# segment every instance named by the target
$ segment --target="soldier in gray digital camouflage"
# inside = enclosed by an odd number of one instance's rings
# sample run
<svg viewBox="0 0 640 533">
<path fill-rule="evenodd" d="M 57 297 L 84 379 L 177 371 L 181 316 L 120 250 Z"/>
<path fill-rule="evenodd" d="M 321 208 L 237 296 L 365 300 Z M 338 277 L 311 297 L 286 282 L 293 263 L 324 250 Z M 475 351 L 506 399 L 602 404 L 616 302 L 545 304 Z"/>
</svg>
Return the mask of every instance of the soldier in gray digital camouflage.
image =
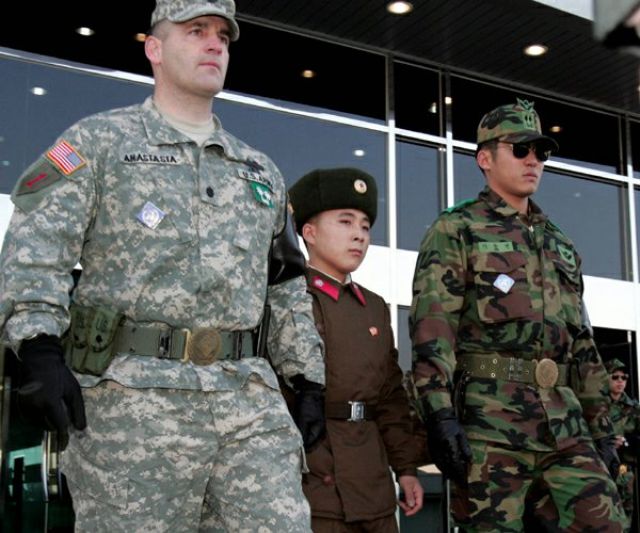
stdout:
<svg viewBox="0 0 640 533">
<path fill-rule="evenodd" d="M 445 477 L 452 481 L 452 512 L 455 522 L 467 531 L 519 532 L 525 530 L 525 516 L 536 522 L 538 529 L 549 531 L 622 531 L 625 517 L 611 474 L 617 473 L 617 457 L 613 443 L 607 398 L 601 392 L 608 376 L 596 349 L 582 300 L 581 260 L 572 243 L 530 198 L 539 186 L 544 164 L 557 145 L 553 139 L 542 134 L 540 121 L 532 102 L 518 99 L 517 103 L 500 106 L 483 116 L 478 128 L 476 160 L 486 179 L 486 186 L 476 199 L 466 201 L 442 213 L 428 230 L 420 246 L 414 278 L 410 326 L 413 348 L 413 377 L 426 423 L 430 455 Z"/>
<path fill-rule="evenodd" d="M 288 214 L 284 180 L 272 160 L 226 132 L 211 110 L 214 96 L 222 90 L 229 57 L 229 44 L 240 36 L 232 0 L 157 0 L 144 50 L 154 72 L 155 92 L 142 104 L 93 115 L 71 126 L 21 177 L 12 195 L 15 208 L 0 257 L 0 325 L 3 341 L 20 356 L 23 378 L 18 395 L 21 408 L 45 429 L 71 434 L 61 461 L 73 499 L 77 531 L 238 531 L 310 532 L 309 506 L 302 493 L 303 444 L 310 446 L 324 433 L 322 342 L 316 331 L 303 275 L 304 261 Z M 273 368 L 296 390 L 298 431 L 282 398 Z M 83 271 L 71 297 L 72 271 L 79 262 Z"/>
</svg>

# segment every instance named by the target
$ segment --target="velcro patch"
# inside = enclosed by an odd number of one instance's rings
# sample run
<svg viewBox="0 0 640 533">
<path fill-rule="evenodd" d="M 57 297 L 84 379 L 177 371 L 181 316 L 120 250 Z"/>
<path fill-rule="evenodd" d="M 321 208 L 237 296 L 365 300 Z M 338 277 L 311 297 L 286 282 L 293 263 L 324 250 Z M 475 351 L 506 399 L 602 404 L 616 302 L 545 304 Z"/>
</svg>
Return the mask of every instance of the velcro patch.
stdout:
<svg viewBox="0 0 640 533">
<path fill-rule="evenodd" d="M 44 189 L 62 179 L 61 174 L 52 168 L 52 166 L 46 161 L 40 160 L 40 164 L 36 165 L 25 174 L 18 183 L 15 190 L 15 196 L 34 193 Z"/>
<path fill-rule="evenodd" d="M 45 154 L 46 156 L 66 177 L 78 169 L 86 165 L 86 161 L 70 144 L 65 141 L 61 141 Z"/>
<path fill-rule="evenodd" d="M 262 184 L 254 182 L 252 182 L 251 187 L 254 192 L 255 199 L 261 203 L 269 207 L 273 207 L 272 193 L 269 188 Z"/>
</svg>

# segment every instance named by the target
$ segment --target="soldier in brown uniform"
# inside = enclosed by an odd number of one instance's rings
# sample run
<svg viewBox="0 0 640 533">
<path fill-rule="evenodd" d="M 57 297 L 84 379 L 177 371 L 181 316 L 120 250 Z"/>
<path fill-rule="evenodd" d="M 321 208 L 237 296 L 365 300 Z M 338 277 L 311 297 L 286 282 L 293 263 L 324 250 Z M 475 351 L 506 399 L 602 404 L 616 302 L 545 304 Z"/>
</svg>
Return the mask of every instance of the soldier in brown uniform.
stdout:
<svg viewBox="0 0 640 533">
<path fill-rule="evenodd" d="M 303 488 L 312 508 L 312 529 L 316 532 L 379 532 L 398 531 L 395 515 L 397 502 L 409 517 L 422 508 L 423 492 L 416 475 L 418 453 L 411 432 L 407 397 L 402 385 L 402 374 L 398 364 L 388 307 L 380 296 L 352 282 L 350 275 L 364 260 L 370 241 L 369 231 L 376 218 L 377 188 L 372 176 L 356 169 L 339 168 L 316 170 L 302 177 L 290 190 L 290 198 L 298 231 L 303 237 L 309 253 L 307 268 L 308 291 L 313 295 L 313 309 L 316 325 L 324 341 L 327 385 L 325 411 L 327 419 L 325 438 L 306 455 L 310 473 L 304 475 Z M 405 499 L 398 502 L 389 466 L 393 469 Z"/>
</svg>

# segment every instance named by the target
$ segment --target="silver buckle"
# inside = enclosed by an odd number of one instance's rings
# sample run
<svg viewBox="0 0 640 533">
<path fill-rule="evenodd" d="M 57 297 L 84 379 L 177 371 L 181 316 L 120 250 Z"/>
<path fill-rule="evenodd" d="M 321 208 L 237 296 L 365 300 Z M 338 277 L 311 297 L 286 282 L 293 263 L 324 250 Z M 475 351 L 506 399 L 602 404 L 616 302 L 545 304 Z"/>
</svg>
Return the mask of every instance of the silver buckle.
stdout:
<svg viewBox="0 0 640 533">
<path fill-rule="evenodd" d="M 347 419 L 348 422 L 357 422 L 365 420 L 365 403 L 361 401 L 348 401 L 351 407 L 351 411 L 350 418 Z"/>
</svg>

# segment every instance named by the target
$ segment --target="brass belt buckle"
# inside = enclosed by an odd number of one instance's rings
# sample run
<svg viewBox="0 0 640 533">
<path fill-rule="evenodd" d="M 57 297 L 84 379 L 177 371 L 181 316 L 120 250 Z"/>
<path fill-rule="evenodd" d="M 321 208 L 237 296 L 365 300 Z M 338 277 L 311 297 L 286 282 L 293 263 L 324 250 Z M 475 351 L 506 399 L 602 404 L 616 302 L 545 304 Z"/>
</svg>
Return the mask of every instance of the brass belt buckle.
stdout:
<svg viewBox="0 0 640 533">
<path fill-rule="evenodd" d="M 559 375 L 559 370 L 556 361 L 546 358 L 538 361 L 535 367 L 535 380 L 538 385 L 543 388 L 548 388 L 552 387 L 557 383 Z"/>
<path fill-rule="evenodd" d="M 361 421 L 365 419 L 365 403 L 361 401 L 349 401 L 351 409 L 350 418 L 347 419 L 348 422 L 357 422 Z"/>
<path fill-rule="evenodd" d="M 223 347 L 222 338 L 220 332 L 214 328 L 196 328 L 187 333 L 185 341 L 185 351 L 181 362 L 186 362 L 190 360 L 195 364 L 200 366 L 209 365 L 220 357 Z"/>
</svg>

